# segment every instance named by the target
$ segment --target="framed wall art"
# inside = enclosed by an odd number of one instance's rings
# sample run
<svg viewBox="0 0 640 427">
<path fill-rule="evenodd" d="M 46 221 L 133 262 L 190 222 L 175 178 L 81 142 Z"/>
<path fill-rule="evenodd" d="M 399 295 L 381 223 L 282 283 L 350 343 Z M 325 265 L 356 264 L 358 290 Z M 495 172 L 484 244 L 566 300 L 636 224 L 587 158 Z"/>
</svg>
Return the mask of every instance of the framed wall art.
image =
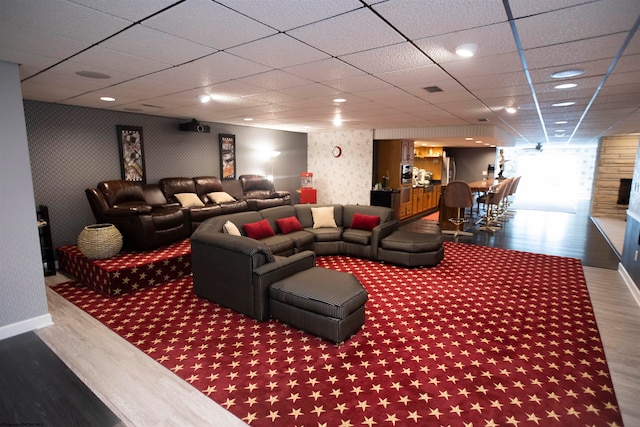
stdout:
<svg viewBox="0 0 640 427">
<path fill-rule="evenodd" d="M 143 131 L 141 127 L 117 125 L 117 131 L 120 155 L 121 173 L 123 180 L 146 183 L 145 163 L 144 158 Z"/>
<path fill-rule="evenodd" d="M 236 179 L 236 156 L 235 135 L 227 134 L 219 134 L 220 152 L 220 161 L 221 179 Z"/>
</svg>

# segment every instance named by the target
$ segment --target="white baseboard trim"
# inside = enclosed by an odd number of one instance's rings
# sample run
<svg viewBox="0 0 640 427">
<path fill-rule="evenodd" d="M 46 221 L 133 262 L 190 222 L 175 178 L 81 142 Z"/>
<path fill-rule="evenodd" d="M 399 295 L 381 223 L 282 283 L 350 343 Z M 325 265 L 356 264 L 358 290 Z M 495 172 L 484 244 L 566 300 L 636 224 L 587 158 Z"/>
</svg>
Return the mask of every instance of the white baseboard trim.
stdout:
<svg viewBox="0 0 640 427">
<path fill-rule="evenodd" d="M 637 305 L 640 307 L 640 291 L 633 280 L 624 267 L 622 263 L 619 263 L 618 270 L 620 274 L 631 293 Z"/>
<path fill-rule="evenodd" d="M 4 326 L 0 328 L 0 340 L 8 338 L 37 329 L 53 325 L 52 317 L 49 313 L 45 315 L 39 316 Z"/>
</svg>

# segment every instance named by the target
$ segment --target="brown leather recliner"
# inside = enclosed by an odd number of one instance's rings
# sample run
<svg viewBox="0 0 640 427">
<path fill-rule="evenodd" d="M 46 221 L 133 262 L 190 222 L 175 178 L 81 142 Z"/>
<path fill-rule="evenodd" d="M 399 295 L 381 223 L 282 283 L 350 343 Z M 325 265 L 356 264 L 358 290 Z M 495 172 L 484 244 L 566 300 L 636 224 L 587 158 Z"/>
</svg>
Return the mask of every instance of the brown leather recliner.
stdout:
<svg viewBox="0 0 640 427">
<path fill-rule="evenodd" d="M 191 193 L 196 194 L 196 187 L 192 178 L 184 177 L 171 177 L 160 179 L 158 186 L 166 198 L 168 202 L 180 204 L 175 195 L 181 193 Z M 185 208 L 188 210 L 191 224 L 191 233 L 205 220 L 223 213 L 221 207 L 214 205 L 206 205 L 206 194 L 204 200 L 201 196 L 200 199 L 205 206 Z"/>
<path fill-rule="evenodd" d="M 272 181 L 265 177 L 260 175 L 242 175 L 237 179 L 241 182 L 245 198 L 249 204 L 250 210 L 259 210 L 271 207 L 291 204 L 291 199 L 289 191 L 276 191 Z"/>
<path fill-rule="evenodd" d="M 141 250 L 148 250 L 172 243 L 188 237 L 191 232 L 188 212 L 175 204 L 169 204 L 158 189 L 153 186 L 143 186 L 141 183 L 121 180 L 101 181 L 96 188 L 86 188 L 85 193 L 97 222 L 114 224 L 123 236 L 123 247 L 128 249 Z"/>
<path fill-rule="evenodd" d="M 213 203 L 206 195 L 213 192 L 226 192 L 223 188 L 220 178 L 212 176 L 203 176 L 201 177 L 194 177 L 193 181 L 195 185 L 196 192 L 201 199 L 208 205 Z M 243 212 L 249 210 L 248 204 L 244 199 L 240 198 L 238 200 L 220 203 L 217 204 L 221 209 L 222 214 L 227 214 L 239 212 Z"/>
</svg>

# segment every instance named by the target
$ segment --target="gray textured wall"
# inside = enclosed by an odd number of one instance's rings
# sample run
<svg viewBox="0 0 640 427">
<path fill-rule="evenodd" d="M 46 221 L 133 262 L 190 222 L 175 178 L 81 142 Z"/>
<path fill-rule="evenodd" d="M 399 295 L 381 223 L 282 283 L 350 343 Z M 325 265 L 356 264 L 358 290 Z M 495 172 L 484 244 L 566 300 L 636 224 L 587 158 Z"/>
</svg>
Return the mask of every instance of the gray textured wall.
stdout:
<svg viewBox="0 0 640 427">
<path fill-rule="evenodd" d="M 274 162 L 275 189 L 291 191 L 293 195 L 299 186 L 301 172 L 307 169 L 307 134 L 223 124 L 200 122 L 212 126 L 210 134 L 179 131 L 178 125 L 186 120 L 30 101 L 25 101 L 25 115 L 35 198 L 36 204 L 43 204 L 49 207 L 54 247 L 75 243 L 78 235 L 84 226 L 95 222 L 84 192 L 85 188 L 94 186 L 102 180 L 120 179 L 121 174 L 116 129 L 116 125 L 142 126 L 143 130 L 147 183 L 156 183 L 160 178 L 174 176 L 220 175 L 218 133 L 236 134 L 237 175 L 250 173 L 271 174 L 271 160 L 265 155 L 266 151 L 276 150 L 282 153 Z"/>
<path fill-rule="evenodd" d="M 26 331 L 50 322 L 47 307 L 33 193 L 31 189 L 31 180 L 24 117 L 22 111 L 22 101 L 18 65 L 0 61 L 0 148 L 0 196 L 3 202 L 0 206 L 0 233 L 2 244 L 0 248 L 0 329 L 0 339 Z"/>
</svg>

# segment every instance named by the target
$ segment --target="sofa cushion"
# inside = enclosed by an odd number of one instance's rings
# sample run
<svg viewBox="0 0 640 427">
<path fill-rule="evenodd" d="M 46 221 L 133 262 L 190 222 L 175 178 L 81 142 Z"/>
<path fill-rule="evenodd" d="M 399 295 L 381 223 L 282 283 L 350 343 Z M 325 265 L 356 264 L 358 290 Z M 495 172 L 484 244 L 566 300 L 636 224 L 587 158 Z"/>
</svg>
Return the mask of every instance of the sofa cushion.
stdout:
<svg viewBox="0 0 640 427">
<path fill-rule="evenodd" d="M 245 232 L 248 237 L 258 240 L 275 235 L 275 234 L 269 223 L 266 219 L 264 219 L 259 221 L 251 223 L 244 224 L 243 227 Z"/>
<path fill-rule="evenodd" d="M 356 229 L 346 229 L 342 234 L 342 240 L 345 242 L 355 243 L 363 245 L 367 245 L 370 244 L 371 232 L 366 230 Z"/>
<path fill-rule="evenodd" d="M 240 236 L 242 235 L 240 231 L 236 225 L 232 222 L 228 220 L 224 223 L 223 227 L 223 231 L 229 235 Z"/>
<path fill-rule="evenodd" d="M 294 216 L 289 217 L 277 219 L 275 221 L 279 230 L 284 234 L 288 234 L 295 231 L 299 231 L 304 230 L 299 220 Z"/>
<path fill-rule="evenodd" d="M 321 242 L 340 241 L 342 236 L 342 227 L 336 227 L 334 228 L 306 229 L 314 233 L 316 242 Z"/>
<path fill-rule="evenodd" d="M 283 235 L 273 235 L 264 238 L 260 240 L 260 244 L 267 246 L 274 254 L 288 256 L 293 254 L 295 245 L 293 240 L 287 236 Z"/>
<path fill-rule="evenodd" d="M 380 223 L 380 216 L 367 215 L 363 214 L 355 213 L 352 220 L 351 228 L 355 229 L 371 231 L 375 227 Z"/>
<path fill-rule="evenodd" d="M 232 197 L 232 196 L 225 192 L 211 192 L 207 194 L 207 198 L 213 203 L 221 204 L 223 203 L 234 202 L 237 200 L 236 199 Z"/>
<path fill-rule="evenodd" d="M 328 207 L 321 207 L 311 208 L 312 215 L 313 219 L 313 229 L 326 228 L 336 228 L 337 226 L 334 217 L 334 209 L 333 205 Z"/>
<path fill-rule="evenodd" d="M 205 205 L 196 193 L 176 193 L 174 195 L 182 207 L 190 208 L 193 207 L 201 207 Z"/>
</svg>

